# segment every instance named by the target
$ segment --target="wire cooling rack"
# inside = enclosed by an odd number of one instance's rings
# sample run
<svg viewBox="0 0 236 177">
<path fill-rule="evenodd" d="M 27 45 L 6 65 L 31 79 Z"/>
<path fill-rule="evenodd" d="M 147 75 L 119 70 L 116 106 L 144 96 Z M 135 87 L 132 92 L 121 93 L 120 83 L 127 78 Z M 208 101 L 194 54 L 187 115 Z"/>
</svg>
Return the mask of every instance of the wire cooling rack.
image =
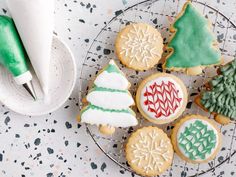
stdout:
<svg viewBox="0 0 236 177">
<path fill-rule="evenodd" d="M 166 44 L 170 37 L 169 27 L 184 4 L 185 0 L 146 0 L 124 10 L 116 12 L 116 16 L 111 19 L 101 30 L 93 41 L 88 51 L 85 59 L 83 65 L 80 78 L 80 101 L 85 96 L 94 78 L 100 69 L 108 63 L 110 59 L 115 59 L 119 66 L 126 75 L 132 86 L 130 90 L 134 97 L 138 84 L 142 79 L 153 73 L 162 72 L 161 64 L 159 64 L 153 69 L 143 72 L 139 72 L 126 68 L 118 61 L 114 51 L 114 44 L 117 34 L 124 26 L 134 22 L 143 22 L 148 23 L 156 27 L 162 35 Z M 224 138 L 223 139 L 222 148 L 214 160 L 204 164 L 194 164 L 187 163 L 182 160 L 175 154 L 172 166 L 169 170 L 165 172 L 162 176 L 198 176 L 207 173 L 211 173 L 208 175 L 213 175 L 216 168 L 225 163 L 229 163 L 231 158 L 236 152 L 236 137 L 235 132 L 236 124 L 232 124 L 225 126 L 219 126 Z M 99 133 L 96 126 L 87 125 L 87 131 L 97 145 L 106 155 L 108 157 L 117 164 L 130 172 L 134 173 L 127 163 L 125 157 L 124 149 L 127 139 L 132 132 L 141 127 L 148 125 L 153 125 L 142 118 L 142 116 L 135 110 L 140 123 L 139 126 L 127 128 L 117 128 L 115 134 L 111 136 L 104 136 Z M 213 32 L 217 37 L 224 60 L 227 61 L 234 59 L 236 55 L 236 31 L 236 27 L 233 22 L 218 10 L 213 8 L 206 4 L 197 1 L 193 1 L 194 6 L 200 10 L 213 24 Z M 174 72 L 171 73 L 182 79 L 187 87 L 189 95 L 189 101 L 186 110 L 183 114 L 183 116 L 187 114 L 201 114 L 213 118 L 210 114 L 203 111 L 196 106 L 193 102 L 194 98 L 201 90 L 203 86 L 212 76 L 216 75 L 216 67 L 205 69 L 201 76 L 188 76 Z M 157 126 L 161 128 L 169 135 L 174 123 L 166 125 L 161 126 Z M 80 109 L 82 106 L 81 102 Z"/>
</svg>

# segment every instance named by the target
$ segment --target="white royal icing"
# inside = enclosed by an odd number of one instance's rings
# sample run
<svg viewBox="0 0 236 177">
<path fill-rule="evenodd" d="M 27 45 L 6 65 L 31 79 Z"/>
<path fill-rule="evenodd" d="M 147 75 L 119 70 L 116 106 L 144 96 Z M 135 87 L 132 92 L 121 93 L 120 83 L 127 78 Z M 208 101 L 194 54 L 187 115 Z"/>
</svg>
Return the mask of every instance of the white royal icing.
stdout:
<svg viewBox="0 0 236 177">
<path fill-rule="evenodd" d="M 115 92 L 103 91 L 98 91 L 94 90 L 87 95 L 87 100 L 93 105 L 94 105 L 107 109 L 116 109 L 120 110 L 121 109 L 125 109 L 134 104 L 134 101 L 131 95 L 127 92 L 121 92 L 113 91 Z"/>
<path fill-rule="evenodd" d="M 129 106 L 133 105 L 134 101 L 131 95 L 128 91 L 129 83 L 123 74 L 112 59 L 109 64 L 97 77 L 94 82 L 95 86 L 90 90 L 86 98 L 90 105 L 81 113 L 81 122 L 85 122 L 90 124 L 103 125 L 108 125 L 118 127 L 125 127 L 137 125 L 137 121 L 134 112 L 129 109 Z M 112 67 L 109 65 L 115 65 Z"/>
<path fill-rule="evenodd" d="M 125 35 L 121 35 L 121 38 L 125 40 L 125 41 L 122 45 L 121 49 L 120 54 L 122 54 L 126 57 L 130 57 L 131 58 L 130 63 L 131 64 L 135 61 L 144 63 L 148 68 L 149 64 L 149 60 L 152 59 L 157 56 L 161 58 L 161 55 L 158 49 L 161 46 L 157 45 L 159 44 L 160 36 L 154 34 L 149 32 L 149 26 L 146 26 L 146 28 L 141 27 L 137 24 L 133 24 L 132 27 L 133 28 L 130 32 Z"/>
<path fill-rule="evenodd" d="M 171 144 L 169 139 L 162 139 L 162 135 L 161 135 L 154 129 L 153 131 L 148 133 L 149 134 L 143 134 L 143 132 L 140 132 L 139 136 L 139 140 L 134 144 L 131 146 L 134 157 L 132 161 L 131 162 L 139 167 L 144 169 L 147 174 L 151 169 L 151 171 L 156 170 L 154 171 L 162 172 L 165 163 L 171 161 L 173 155 L 171 151 Z"/>
<path fill-rule="evenodd" d="M 81 122 L 90 123 L 88 124 L 104 125 L 108 125 L 116 127 L 123 127 L 134 126 L 138 124 L 136 117 L 132 113 L 120 112 L 109 112 L 97 109 L 88 109 L 84 111 L 81 116 Z"/>
<path fill-rule="evenodd" d="M 94 83 L 97 87 L 101 87 L 113 89 L 125 90 L 128 89 L 129 85 L 129 83 L 125 76 L 120 73 L 110 72 L 112 73 L 106 72 L 108 71 L 103 71 L 102 73 L 98 75 L 94 82 Z"/>
<path fill-rule="evenodd" d="M 140 104 L 142 109 L 149 118 L 157 120 L 162 120 L 171 119 L 175 118 L 176 114 L 178 113 L 181 108 L 183 104 L 183 97 L 184 99 L 183 91 L 181 87 L 175 80 L 170 77 L 159 77 L 157 78 L 146 83 L 146 84 L 143 88 L 141 92 L 140 99 Z M 163 81 L 166 85 L 168 82 L 168 81 L 172 82 L 177 90 L 178 90 L 178 95 L 181 100 L 178 107 L 173 113 L 173 111 L 169 111 L 172 113 L 168 116 L 163 116 L 163 115 L 157 118 L 155 116 L 156 114 L 148 110 L 148 106 L 143 103 L 147 100 L 147 97 L 145 97 L 144 94 L 146 92 L 146 88 L 148 88 L 156 82 L 159 85 L 161 85 Z M 159 96 L 159 99 L 164 100 L 169 99 L 167 100 L 171 100 L 171 95 L 166 94 L 162 97 Z M 157 99 L 157 95 L 156 94 L 154 98 Z M 152 99 L 149 95 L 148 97 L 150 100 Z M 161 92 L 162 91 L 158 89 L 158 91 L 159 91 Z M 165 105 L 166 104 L 162 105 L 165 106 Z M 161 113 L 161 108 L 160 111 Z"/>
<path fill-rule="evenodd" d="M 179 139 L 180 135 L 180 134 L 184 132 L 186 127 L 188 127 L 197 120 L 203 121 L 202 122 L 207 125 L 208 129 L 209 130 L 213 130 L 216 136 L 216 144 L 214 150 L 213 148 L 210 154 L 206 154 L 206 158 L 205 159 L 209 158 L 215 151 L 218 146 L 219 140 L 219 136 L 217 131 L 214 126 L 213 126 L 208 122 L 204 120 L 196 118 L 192 119 L 189 120 L 184 122 L 179 128 L 178 132 L 177 133 L 177 140 Z M 179 143 L 177 143 L 177 145 L 182 154 L 188 158 L 188 157 L 185 152 L 183 148 L 180 145 L 179 147 Z M 197 159 L 195 160 L 197 161 L 201 161 L 203 160 L 199 158 Z"/>
</svg>

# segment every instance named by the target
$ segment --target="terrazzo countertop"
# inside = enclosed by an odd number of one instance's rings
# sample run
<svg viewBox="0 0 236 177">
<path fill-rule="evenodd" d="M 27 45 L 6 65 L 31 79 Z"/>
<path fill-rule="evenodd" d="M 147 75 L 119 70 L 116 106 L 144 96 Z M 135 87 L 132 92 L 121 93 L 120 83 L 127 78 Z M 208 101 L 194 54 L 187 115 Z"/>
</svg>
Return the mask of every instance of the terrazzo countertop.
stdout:
<svg viewBox="0 0 236 177">
<path fill-rule="evenodd" d="M 110 176 L 116 177 L 124 176 L 136 176 L 128 172 L 118 166 L 104 155 L 86 132 L 85 126 L 81 125 L 76 122 L 76 117 L 79 108 L 78 97 L 79 73 L 78 71 L 77 83 L 72 95 L 60 109 L 48 115 L 37 117 L 30 117 L 18 115 L 1 105 L 0 112 L 0 177 L 27 177 L 31 176 L 40 177 L 78 177 L 76 176 L 87 177 L 97 176 L 101 177 Z M 106 23 L 121 10 L 141 1 L 135 0 L 87 0 L 82 1 L 78 0 L 56 0 L 56 8 L 55 13 L 56 19 L 55 34 L 65 41 L 71 49 L 75 57 L 79 71 L 88 49 L 96 35 Z M 228 0 L 219 0 L 207 2 L 212 6 L 217 8 L 227 16 L 232 18 L 232 21 L 236 22 L 236 16 L 232 15 L 236 8 L 236 1 Z M 236 176 L 236 158 L 234 155 L 230 161 L 215 169 L 216 170 L 203 176 L 222 176 L 227 177 L 232 176 Z M 8 12 L 5 4 L 5 0 L 1 0 L 0 4 L 1 15 Z M 181 175 L 186 177 L 186 174 Z"/>
</svg>

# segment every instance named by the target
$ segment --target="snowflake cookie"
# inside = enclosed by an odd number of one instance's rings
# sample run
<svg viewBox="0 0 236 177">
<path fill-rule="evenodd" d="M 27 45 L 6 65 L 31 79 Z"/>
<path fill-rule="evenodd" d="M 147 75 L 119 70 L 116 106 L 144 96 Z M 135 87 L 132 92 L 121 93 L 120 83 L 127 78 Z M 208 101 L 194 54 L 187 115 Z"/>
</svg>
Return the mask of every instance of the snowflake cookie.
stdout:
<svg viewBox="0 0 236 177">
<path fill-rule="evenodd" d="M 136 24 L 130 24 L 120 31 L 116 39 L 115 45 L 116 51 L 116 53 L 121 62 L 128 67 L 137 70 L 146 70 L 153 67 L 161 58 L 163 51 L 163 40 L 160 33 L 153 27 L 147 24 L 143 23 L 138 23 Z"/>
<path fill-rule="evenodd" d="M 169 168 L 172 163 L 173 155 L 174 154 L 172 145 L 170 140 L 166 134 L 160 129 L 156 127 L 145 127 L 140 129 L 139 129 L 131 135 L 132 136 L 128 139 L 128 143 L 126 145 L 126 158 L 129 164 L 134 171 L 139 174 L 143 176 L 155 176 L 159 175 Z"/>
<path fill-rule="evenodd" d="M 180 79 L 173 75 L 164 73 L 158 73 L 148 77 L 142 81 L 137 91 L 136 98 L 137 107 L 143 116 L 150 121 L 157 124 L 163 124 L 171 122 L 180 116 L 185 109 L 187 102 L 187 92 L 186 88 L 184 84 Z"/>
<path fill-rule="evenodd" d="M 217 127 L 213 121 L 205 117 L 198 115 L 188 115 L 180 120 L 175 126 L 172 132 L 171 138 L 174 149 L 179 156 L 184 160 L 191 163 L 203 163 L 207 162 L 215 157 L 219 150 L 221 146 L 221 136 Z"/>
</svg>

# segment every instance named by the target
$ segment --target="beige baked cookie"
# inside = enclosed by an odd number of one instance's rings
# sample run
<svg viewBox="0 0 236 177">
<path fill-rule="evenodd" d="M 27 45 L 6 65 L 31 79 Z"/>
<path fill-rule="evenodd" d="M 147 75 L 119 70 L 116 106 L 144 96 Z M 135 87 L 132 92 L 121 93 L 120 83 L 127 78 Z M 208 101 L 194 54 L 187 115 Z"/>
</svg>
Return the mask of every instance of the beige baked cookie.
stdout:
<svg viewBox="0 0 236 177">
<path fill-rule="evenodd" d="M 163 40 L 160 33 L 155 28 L 148 24 L 142 23 L 134 23 L 127 26 L 119 32 L 119 33 L 116 39 L 115 45 L 116 53 L 120 61 L 126 66 L 133 69 L 142 71 L 143 70 L 147 70 L 153 67 L 161 58 L 163 51 Z"/>
<path fill-rule="evenodd" d="M 173 154 L 174 154 L 172 145 L 170 140 L 166 134 L 160 129 L 156 127 L 144 127 L 140 129 L 139 129 L 132 134 L 128 140 L 125 150 L 128 163 L 135 172 L 143 176 L 155 176 L 159 175 L 169 168 L 171 166 L 173 158 Z"/>
<path fill-rule="evenodd" d="M 213 159 L 219 151 L 221 147 L 221 135 L 218 128 L 213 121 L 207 118 L 200 115 L 188 115 L 183 118 L 177 123 L 172 131 L 171 138 L 172 143 L 174 147 L 175 152 L 184 160 L 190 163 L 204 163 L 209 161 Z"/>
<path fill-rule="evenodd" d="M 184 5 L 181 11 L 177 17 L 175 21 L 170 28 L 170 30 L 173 34 L 171 37 L 170 41 L 166 47 L 169 53 L 165 58 L 166 60 L 163 66 L 164 69 L 172 71 L 182 71 L 189 75 L 196 75 L 201 74 L 203 69 L 210 66 L 219 65 L 221 62 L 221 55 L 215 35 L 212 32 L 211 25 L 208 19 L 205 18 L 194 6 L 189 0 Z"/>
<path fill-rule="evenodd" d="M 129 107 L 135 105 L 134 101 L 131 94 L 128 90 L 130 86 L 130 84 L 126 77 L 113 60 L 111 60 L 108 65 L 104 67 L 94 80 L 92 88 L 88 92 L 87 96 L 82 101 L 84 104 L 79 116 L 78 119 L 81 122 L 99 126 L 100 132 L 107 135 L 113 134 L 115 130 L 115 127 L 125 127 L 134 126 L 138 124 L 135 112 Z"/>
<path fill-rule="evenodd" d="M 215 116 L 215 120 L 220 123 L 224 125 L 229 123 L 232 122 L 236 122 L 236 93 L 235 95 L 236 89 L 235 90 L 236 81 L 235 77 L 236 69 L 236 60 L 234 60 L 229 63 L 225 65 L 220 67 L 218 70 L 218 75 L 213 78 L 206 85 L 206 90 L 203 90 L 200 95 L 199 94 L 195 100 L 195 103 L 205 110 L 209 112 Z"/>
<path fill-rule="evenodd" d="M 136 102 L 138 109 L 143 116 L 148 120 L 154 123 L 159 124 L 163 124 L 171 122 L 178 118 L 182 113 L 185 110 L 188 98 L 187 90 L 184 84 L 180 79 L 173 75 L 165 73 L 158 73 L 150 76 L 143 80 L 139 86 L 136 95 Z"/>
</svg>

